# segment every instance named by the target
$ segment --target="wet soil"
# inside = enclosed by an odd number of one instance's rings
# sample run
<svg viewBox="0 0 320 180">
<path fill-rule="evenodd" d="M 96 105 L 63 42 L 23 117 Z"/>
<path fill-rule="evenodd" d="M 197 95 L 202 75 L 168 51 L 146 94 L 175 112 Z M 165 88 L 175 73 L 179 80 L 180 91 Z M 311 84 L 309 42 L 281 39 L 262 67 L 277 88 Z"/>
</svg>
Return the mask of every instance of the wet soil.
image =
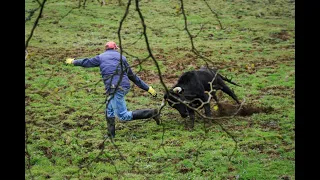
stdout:
<svg viewBox="0 0 320 180">
<path fill-rule="evenodd" d="M 271 107 L 262 107 L 256 106 L 253 104 L 245 104 L 241 106 L 240 105 L 236 105 L 225 103 L 220 103 L 216 105 L 218 106 L 218 108 L 217 110 L 213 110 L 213 115 L 214 117 L 231 116 L 235 115 L 236 116 L 249 116 L 255 113 L 269 113 L 275 110 Z"/>
</svg>

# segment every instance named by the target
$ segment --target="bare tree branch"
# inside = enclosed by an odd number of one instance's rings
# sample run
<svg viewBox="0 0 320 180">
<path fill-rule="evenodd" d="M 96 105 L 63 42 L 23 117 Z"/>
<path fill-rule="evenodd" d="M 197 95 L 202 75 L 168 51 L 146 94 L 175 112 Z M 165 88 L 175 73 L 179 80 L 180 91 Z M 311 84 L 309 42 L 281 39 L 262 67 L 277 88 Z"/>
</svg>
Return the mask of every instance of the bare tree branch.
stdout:
<svg viewBox="0 0 320 180">
<path fill-rule="evenodd" d="M 31 18 L 34 14 L 40 7 L 37 7 L 37 8 L 29 10 L 27 10 L 25 11 L 29 13 L 29 16 L 25 19 L 25 23 L 30 20 L 31 20 Z"/>
<path fill-rule="evenodd" d="M 158 75 L 160 79 L 160 81 L 163 86 L 168 93 L 168 90 L 164 82 L 163 81 L 161 71 L 159 65 L 157 61 L 154 57 L 151 51 L 150 45 L 149 44 L 148 37 L 146 33 L 146 25 L 144 21 L 144 18 L 139 7 L 139 0 L 135 0 L 136 4 L 136 10 L 138 11 L 139 17 L 140 17 L 143 28 L 143 34 L 145 38 L 145 40 L 147 47 L 148 52 L 150 56 L 153 60 L 156 66 L 158 71 Z"/>
<path fill-rule="evenodd" d="M 27 144 L 29 136 L 28 135 L 26 120 L 25 121 L 25 154 L 27 157 L 28 161 L 27 165 L 29 173 L 32 179 L 34 179 L 34 177 L 31 171 L 31 156 L 28 150 L 28 146 Z"/>
<path fill-rule="evenodd" d="M 38 24 L 39 20 L 41 17 L 44 7 L 45 4 L 47 0 L 43 0 L 43 2 L 44 3 L 40 4 L 40 11 L 38 16 L 36 20 L 35 21 L 30 34 L 26 42 L 25 47 L 25 51 L 27 51 L 28 46 L 29 42 L 31 39 L 33 35 L 35 29 Z"/>
<path fill-rule="evenodd" d="M 218 21 L 221 29 L 223 29 L 223 27 L 218 16 L 218 13 L 217 13 L 211 8 L 206 0 L 203 0 L 206 4 L 212 13 L 214 14 Z"/>
<path fill-rule="evenodd" d="M 213 62 L 209 59 L 199 53 L 199 51 L 195 48 L 193 38 L 194 40 L 194 37 L 190 32 L 188 28 L 187 17 L 185 13 L 184 7 L 183 0 L 180 0 L 181 6 L 181 11 L 183 15 L 184 19 L 185 28 L 184 28 L 186 31 L 190 39 L 191 45 L 191 51 L 197 56 L 201 58 L 205 61 L 207 67 L 208 65 L 209 67 L 209 62 L 212 66 L 213 64 Z"/>
<path fill-rule="evenodd" d="M 42 5 L 38 0 L 37 1 L 40 6 L 40 11 L 38 16 L 36 20 L 29 36 L 26 42 L 25 47 L 25 61 L 26 61 L 28 54 L 27 47 L 29 42 L 32 37 L 34 31 L 42 14 L 42 13 L 46 0 L 43 0 L 43 1 Z M 31 171 L 31 156 L 28 150 L 27 141 L 28 143 L 28 130 L 26 122 L 26 119 L 25 121 L 25 152 L 28 158 L 28 170 L 30 175 L 33 180 L 34 178 L 34 177 Z M 32 14 L 38 9 L 37 7 Z M 31 12 L 29 18 L 31 19 Z"/>
</svg>

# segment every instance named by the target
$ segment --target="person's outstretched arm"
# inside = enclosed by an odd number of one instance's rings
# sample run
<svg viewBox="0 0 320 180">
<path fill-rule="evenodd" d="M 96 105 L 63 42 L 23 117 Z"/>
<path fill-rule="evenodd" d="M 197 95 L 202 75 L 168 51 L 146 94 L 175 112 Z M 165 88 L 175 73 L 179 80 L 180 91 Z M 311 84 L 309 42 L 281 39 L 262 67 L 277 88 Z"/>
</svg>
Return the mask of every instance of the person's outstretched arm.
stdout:
<svg viewBox="0 0 320 180">
<path fill-rule="evenodd" d="M 75 59 L 69 58 L 66 59 L 66 63 L 69 64 L 73 64 L 74 66 L 91 67 L 96 67 L 100 65 L 100 60 L 99 56 L 99 55 L 92 58 Z"/>
<path fill-rule="evenodd" d="M 157 95 L 156 91 L 150 86 L 149 86 L 141 79 L 135 74 L 134 74 L 132 70 L 126 61 L 123 62 L 125 62 L 125 66 L 127 73 L 129 79 L 140 88 L 144 90 L 149 92 L 152 96 L 156 97 Z"/>
</svg>

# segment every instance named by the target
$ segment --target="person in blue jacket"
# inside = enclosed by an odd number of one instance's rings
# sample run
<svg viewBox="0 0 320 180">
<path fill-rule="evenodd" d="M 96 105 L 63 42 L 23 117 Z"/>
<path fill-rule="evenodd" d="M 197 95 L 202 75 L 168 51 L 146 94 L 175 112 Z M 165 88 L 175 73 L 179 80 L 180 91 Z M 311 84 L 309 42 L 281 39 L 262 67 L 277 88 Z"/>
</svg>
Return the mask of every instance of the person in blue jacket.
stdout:
<svg viewBox="0 0 320 180">
<path fill-rule="evenodd" d="M 106 117 L 108 129 L 108 135 L 114 138 L 115 136 L 115 119 L 116 115 L 119 118 L 120 122 L 141 119 L 153 118 L 159 126 L 160 123 L 158 109 L 145 109 L 130 111 L 127 110 L 125 99 L 125 95 L 129 92 L 130 88 L 130 80 L 140 88 L 148 92 L 156 98 L 157 94 L 156 92 L 152 87 L 148 85 L 135 74 L 134 74 L 127 61 L 125 56 L 122 55 L 117 51 L 118 47 L 114 41 L 110 41 L 105 44 L 105 51 L 102 53 L 92 58 L 85 58 L 81 59 L 67 58 L 65 62 L 68 64 L 73 64 L 74 66 L 91 67 L 100 67 L 100 72 L 105 86 L 106 92 L 108 96 L 106 107 Z"/>
</svg>

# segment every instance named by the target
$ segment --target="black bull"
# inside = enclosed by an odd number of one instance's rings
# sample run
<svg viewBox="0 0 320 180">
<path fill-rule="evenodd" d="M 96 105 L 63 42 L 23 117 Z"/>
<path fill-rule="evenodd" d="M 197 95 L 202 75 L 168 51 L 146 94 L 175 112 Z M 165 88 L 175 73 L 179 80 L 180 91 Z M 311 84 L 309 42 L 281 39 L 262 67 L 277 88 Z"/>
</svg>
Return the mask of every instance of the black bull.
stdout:
<svg viewBox="0 0 320 180">
<path fill-rule="evenodd" d="M 191 121 L 191 128 L 195 127 L 194 126 L 195 113 L 194 110 L 188 107 L 176 99 L 180 99 L 183 103 L 185 101 L 189 102 L 188 105 L 194 108 L 202 107 L 202 102 L 207 102 L 209 96 L 208 91 L 218 104 L 218 100 L 216 94 L 215 94 L 217 90 L 220 90 L 232 97 L 239 105 L 240 103 L 237 97 L 231 89 L 226 85 L 224 81 L 226 81 L 232 84 L 239 86 L 239 85 L 224 77 L 215 70 L 203 67 L 198 70 L 190 71 L 183 73 L 176 84 L 169 90 L 169 94 L 165 93 L 163 102 L 161 107 L 163 107 L 167 101 L 170 106 L 179 111 L 180 115 L 184 118 L 189 116 Z M 212 116 L 210 105 L 209 101 L 208 103 L 203 103 L 203 107 L 205 111 L 205 115 L 208 117 Z M 210 82 L 212 82 L 212 86 L 210 86 Z"/>
</svg>

